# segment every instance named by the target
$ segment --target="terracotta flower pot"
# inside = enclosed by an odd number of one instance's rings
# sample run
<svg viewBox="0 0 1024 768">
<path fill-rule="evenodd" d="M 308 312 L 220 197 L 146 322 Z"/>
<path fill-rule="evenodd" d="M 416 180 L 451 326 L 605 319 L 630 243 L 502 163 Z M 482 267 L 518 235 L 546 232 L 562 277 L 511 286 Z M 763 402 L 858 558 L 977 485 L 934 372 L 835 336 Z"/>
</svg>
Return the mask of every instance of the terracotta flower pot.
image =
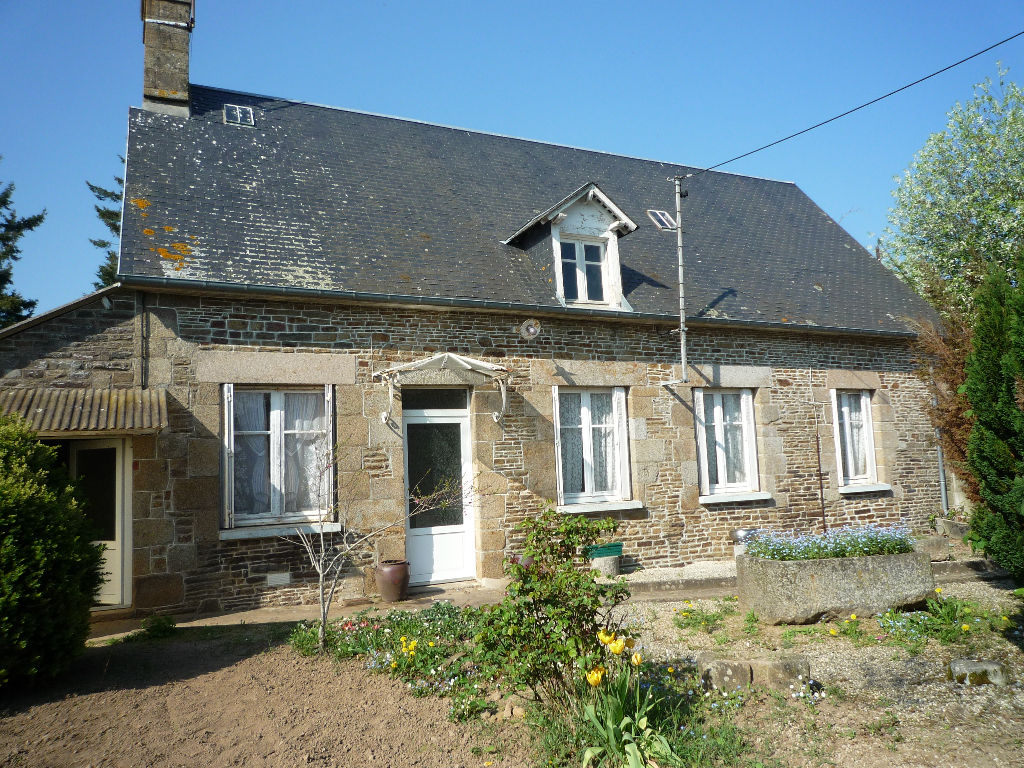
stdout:
<svg viewBox="0 0 1024 768">
<path fill-rule="evenodd" d="M 381 560 L 375 570 L 375 577 L 378 590 L 383 602 L 398 602 L 407 598 L 410 573 L 410 563 L 405 560 Z"/>
</svg>

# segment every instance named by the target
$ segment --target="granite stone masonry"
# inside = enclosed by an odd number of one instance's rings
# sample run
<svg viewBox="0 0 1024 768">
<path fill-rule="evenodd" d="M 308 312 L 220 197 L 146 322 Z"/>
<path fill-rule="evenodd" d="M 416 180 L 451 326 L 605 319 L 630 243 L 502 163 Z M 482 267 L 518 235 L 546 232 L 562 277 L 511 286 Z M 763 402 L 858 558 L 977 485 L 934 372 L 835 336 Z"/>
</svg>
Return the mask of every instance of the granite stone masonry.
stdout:
<svg viewBox="0 0 1024 768">
<path fill-rule="evenodd" d="M 337 487 L 346 489 L 347 516 L 361 531 L 403 517 L 405 502 L 401 393 L 390 404 L 388 388 L 372 378 L 375 372 L 445 351 L 505 367 L 509 372 L 507 409 L 499 424 L 490 417 L 502 404 L 495 383 L 473 385 L 470 400 L 477 579 L 501 578 L 504 557 L 522 546 L 515 524 L 549 506 L 557 496 L 552 386 L 626 387 L 632 505 L 601 511 L 619 519 L 624 568 L 665 567 L 732 556 L 731 529 L 751 527 L 810 532 L 846 523 L 903 523 L 922 531 L 939 505 L 937 462 L 921 384 L 907 342 L 891 338 L 694 326 L 689 333 L 690 382 L 678 385 L 678 337 L 667 323 L 545 317 L 541 335 L 528 341 L 517 332 L 525 316 L 472 310 L 391 308 L 366 304 L 327 304 L 123 290 L 108 309 L 94 302 L 0 340 L 0 388 L 157 386 L 167 390 L 167 427 L 157 434 L 133 435 L 130 495 L 134 607 L 138 610 L 232 610 L 267 604 L 315 601 L 315 575 L 288 531 L 225 530 L 223 464 L 223 385 L 333 385 Z M 752 389 L 760 498 L 701 504 L 693 407 L 695 387 L 735 387 Z M 869 389 L 878 489 L 860 494 L 839 493 L 829 391 L 839 388 Z M 353 562 L 344 597 L 359 597 L 367 588 L 361 570 L 373 564 L 373 551 Z M 404 551 L 401 525 L 379 545 L 390 556 Z M 382 424 L 379 413 L 391 411 L 391 422 Z"/>
</svg>

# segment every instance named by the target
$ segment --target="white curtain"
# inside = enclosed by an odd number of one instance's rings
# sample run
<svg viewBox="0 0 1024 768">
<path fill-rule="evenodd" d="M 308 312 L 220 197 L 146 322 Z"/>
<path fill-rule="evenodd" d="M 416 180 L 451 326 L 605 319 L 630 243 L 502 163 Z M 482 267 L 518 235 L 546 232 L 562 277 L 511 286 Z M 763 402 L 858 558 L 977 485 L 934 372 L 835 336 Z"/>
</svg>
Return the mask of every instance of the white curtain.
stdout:
<svg viewBox="0 0 1024 768">
<path fill-rule="evenodd" d="M 269 406 L 267 393 L 236 391 L 234 399 L 234 502 L 235 514 L 239 516 L 265 514 L 270 513 L 269 426 Z M 248 432 L 257 434 L 241 434 Z"/>
<path fill-rule="evenodd" d="M 564 393 L 559 392 L 559 413 L 563 490 L 564 494 L 578 494 L 584 492 L 584 464 L 581 415 L 581 393 L 575 392 Z"/>
<path fill-rule="evenodd" d="M 285 488 L 285 514 L 292 514 L 323 509 L 326 505 L 326 490 L 330 477 L 330 462 L 326 442 L 324 396 L 318 393 L 286 393 L 284 410 Z"/>
<path fill-rule="evenodd" d="M 605 493 L 613 491 L 615 486 L 615 469 L 617 465 L 615 446 L 613 407 L 612 393 L 589 393 L 593 456 L 594 492 Z"/>
</svg>

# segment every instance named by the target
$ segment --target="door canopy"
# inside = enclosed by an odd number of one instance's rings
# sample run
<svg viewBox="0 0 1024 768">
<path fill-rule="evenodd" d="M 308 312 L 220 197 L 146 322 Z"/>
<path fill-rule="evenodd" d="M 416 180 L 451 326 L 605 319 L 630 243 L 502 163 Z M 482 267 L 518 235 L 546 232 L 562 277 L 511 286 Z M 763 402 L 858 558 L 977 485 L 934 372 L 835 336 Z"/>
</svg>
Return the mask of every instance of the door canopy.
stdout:
<svg viewBox="0 0 1024 768">
<path fill-rule="evenodd" d="M 502 401 L 501 410 L 491 414 L 495 422 L 499 422 L 503 417 L 507 408 L 507 392 L 508 370 L 502 366 L 451 353 L 441 353 L 431 357 L 396 366 L 374 373 L 373 378 L 387 383 L 389 390 L 389 410 L 380 414 L 383 423 L 390 421 L 393 407 L 395 389 L 401 387 L 404 379 L 407 384 L 412 377 L 422 381 L 422 377 L 416 375 L 422 372 L 437 371 L 450 371 L 457 374 L 462 374 L 461 379 L 468 382 L 490 380 L 498 382 L 501 393 Z"/>
</svg>

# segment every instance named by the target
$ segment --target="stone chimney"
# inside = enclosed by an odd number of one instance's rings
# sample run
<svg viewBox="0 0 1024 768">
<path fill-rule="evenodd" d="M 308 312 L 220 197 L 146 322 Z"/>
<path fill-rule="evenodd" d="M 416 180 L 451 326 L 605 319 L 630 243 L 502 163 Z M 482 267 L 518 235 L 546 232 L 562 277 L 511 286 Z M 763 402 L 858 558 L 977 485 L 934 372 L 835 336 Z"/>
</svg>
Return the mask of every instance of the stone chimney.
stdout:
<svg viewBox="0 0 1024 768">
<path fill-rule="evenodd" d="M 189 74 L 190 37 L 194 22 L 194 0 L 141 0 L 141 14 L 143 23 L 144 61 L 143 107 L 152 111 L 187 117 L 190 113 Z"/>
</svg>

